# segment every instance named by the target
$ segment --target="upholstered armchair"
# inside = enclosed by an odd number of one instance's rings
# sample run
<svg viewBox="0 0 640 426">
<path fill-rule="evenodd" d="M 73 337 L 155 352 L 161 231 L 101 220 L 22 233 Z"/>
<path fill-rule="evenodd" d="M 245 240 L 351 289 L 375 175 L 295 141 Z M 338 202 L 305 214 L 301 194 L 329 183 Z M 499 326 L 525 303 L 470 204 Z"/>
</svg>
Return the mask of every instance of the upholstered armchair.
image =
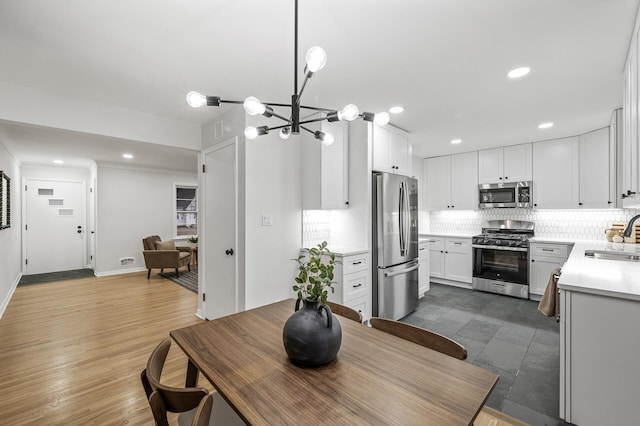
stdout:
<svg viewBox="0 0 640 426">
<path fill-rule="evenodd" d="M 161 241 L 159 236 L 156 235 L 143 238 L 143 254 L 145 261 L 146 268 L 148 269 L 148 280 L 150 277 L 151 269 L 161 269 L 161 274 L 164 268 L 171 268 L 175 269 L 177 278 L 179 275 L 179 268 L 185 266 L 190 270 L 191 256 L 189 247 L 176 247 L 174 241 Z"/>
</svg>

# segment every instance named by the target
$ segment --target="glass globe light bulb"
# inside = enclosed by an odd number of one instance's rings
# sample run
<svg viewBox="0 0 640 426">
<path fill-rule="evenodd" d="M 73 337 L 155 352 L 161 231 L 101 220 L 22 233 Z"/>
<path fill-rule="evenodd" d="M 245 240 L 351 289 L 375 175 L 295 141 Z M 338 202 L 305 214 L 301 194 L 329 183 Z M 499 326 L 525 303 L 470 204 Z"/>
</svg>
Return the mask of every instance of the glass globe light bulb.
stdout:
<svg viewBox="0 0 640 426">
<path fill-rule="evenodd" d="M 287 128 L 282 128 L 279 133 L 280 138 L 284 140 L 290 139 L 289 138 L 291 134 L 290 128 L 285 127 Z"/>
<path fill-rule="evenodd" d="M 258 115 L 264 113 L 266 109 L 265 105 L 261 103 L 261 102 L 257 97 L 250 96 L 245 99 L 243 105 L 246 113 L 250 115 Z"/>
<path fill-rule="evenodd" d="M 194 91 L 190 91 L 186 96 L 186 100 L 188 104 L 192 107 L 197 108 L 206 105 L 206 96 L 201 94 L 201 93 Z"/>
<path fill-rule="evenodd" d="M 326 53 L 322 47 L 317 46 L 313 46 L 307 51 L 306 56 L 306 60 L 307 70 L 313 73 L 317 72 L 321 69 L 326 65 L 327 57 Z"/>
<path fill-rule="evenodd" d="M 258 131 L 256 127 L 250 126 L 248 127 L 246 127 L 244 133 L 246 138 L 250 140 L 252 140 L 256 139 L 258 135 Z"/>
<path fill-rule="evenodd" d="M 332 133 L 325 133 L 321 141 L 325 146 L 329 146 L 333 144 L 335 139 Z"/>
<path fill-rule="evenodd" d="M 383 126 L 389 123 L 390 119 L 389 113 L 385 112 L 375 114 L 374 123 L 380 126 Z"/>
<path fill-rule="evenodd" d="M 350 104 L 345 106 L 342 110 L 338 112 L 338 116 L 339 120 L 352 121 L 359 117 L 359 111 L 358 107 L 352 104 Z"/>
</svg>

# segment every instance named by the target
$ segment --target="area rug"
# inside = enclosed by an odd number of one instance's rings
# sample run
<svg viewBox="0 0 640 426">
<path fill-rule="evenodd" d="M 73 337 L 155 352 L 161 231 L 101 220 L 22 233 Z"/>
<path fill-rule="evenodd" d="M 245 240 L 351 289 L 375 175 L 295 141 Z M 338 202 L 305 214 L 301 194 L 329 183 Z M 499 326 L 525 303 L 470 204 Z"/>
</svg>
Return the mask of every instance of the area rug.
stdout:
<svg viewBox="0 0 640 426">
<path fill-rule="evenodd" d="M 43 283 L 90 277 L 94 277 L 94 270 L 86 268 L 88 269 L 82 269 L 39 274 L 25 275 L 22 276 L 18 285 L 26 285 Z"/>
<path fill-rule="evenodd" d="M 192 268 L 191 271 L 180 271 L 178 277 L 176 278 L 176 271 L 161 273 L 160 275 L 184 287 L 193 292 L 198 293 L 198 273 L 197 269 Z"/>
</svg>

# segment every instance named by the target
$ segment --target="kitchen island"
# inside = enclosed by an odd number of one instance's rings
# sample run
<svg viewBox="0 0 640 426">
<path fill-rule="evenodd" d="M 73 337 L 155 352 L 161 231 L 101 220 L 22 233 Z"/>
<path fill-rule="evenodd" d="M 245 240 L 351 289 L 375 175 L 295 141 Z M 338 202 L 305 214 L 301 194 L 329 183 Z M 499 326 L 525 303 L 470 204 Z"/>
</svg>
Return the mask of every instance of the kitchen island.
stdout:
<svg viewBox="0 0 640 426">
<path fill-rule="evenodd" d="M 640 392 L 640 366 L 637 361 L 640 350 L 640 262 L 601 259 L 584 256 L 586 250 L 598 250 L 616 253 L 623 252 L 640 254 L 640 245 L 599 242 L 577 242 L 562 270 L 558 285 L 560 292 L 560 417 L 569 422 L 583 426 L 608 424 L 625 425 L 637 424 L 640 414 L 638 399 Z"/>
</svg>

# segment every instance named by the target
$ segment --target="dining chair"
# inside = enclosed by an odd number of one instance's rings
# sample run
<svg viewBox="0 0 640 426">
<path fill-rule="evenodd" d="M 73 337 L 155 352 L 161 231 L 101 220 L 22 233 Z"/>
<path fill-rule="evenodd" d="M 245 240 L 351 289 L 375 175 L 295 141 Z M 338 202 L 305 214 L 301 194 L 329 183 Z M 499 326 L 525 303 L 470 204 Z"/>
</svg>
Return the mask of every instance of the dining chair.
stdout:
<svg viewBox="0 0 640 426">
<path fill-rule="evenodd" d="M 188 413 L 194 415 L 191 426 L 200 426 L 209 424 L 213 403 L 213 398 L 205 388 L 194 387 L 177 388 L 165 385 L 160 382 L 161 375 L 171 344 L 171 339 L 165 339 L 155 348 L 148 360 L 146 368 L 141 372 L 141 380 L 157 426 L 169 426 L 166 412 L 179 413 Z"/>
<path fill-rule="evenodd" d="M 385 332 L 420 345 L 453 357 L 462 360 L 467 359 L 467 351 L 462 345 L 444 336 L 426 329 L 400 322 L 377 317 L 373 317 L 369 321 L 372 327 Z"/>
<path fill-rule="evenodd" d="M 362 324 L 362 317 L 361 313 L 351 308 L 331 301 L 328 301 L 324 304 L 328 305 L 331 311 L 336 314 L 357 322 Z"/>
</svg>

